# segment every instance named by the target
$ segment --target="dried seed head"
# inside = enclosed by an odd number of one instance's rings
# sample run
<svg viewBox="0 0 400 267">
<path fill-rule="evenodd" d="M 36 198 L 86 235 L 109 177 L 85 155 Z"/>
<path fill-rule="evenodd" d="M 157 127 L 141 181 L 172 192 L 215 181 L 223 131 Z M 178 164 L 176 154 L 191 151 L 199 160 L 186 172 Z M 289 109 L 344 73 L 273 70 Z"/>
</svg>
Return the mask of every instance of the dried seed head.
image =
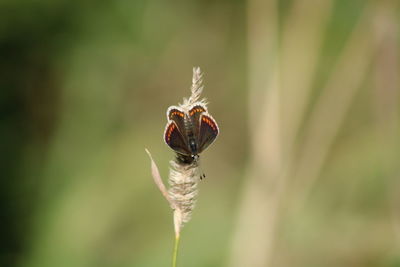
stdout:
<svg viewBox="0 0 400 267">
<path fill-rule="evenodd" d="M 170 187 L 167 191 L 163 183 L 157 167 L 152 158 L 149 151 L 146 148 L 146 151 L 149 155 L 152 165 L 152 174 L 156 184 L 163 195 L 167 200 L 174 211 L 174 225 L 176 237 L 179 237 L 183 225 L 189 221 L 194 208 L 198 191 L 197 186 L 200 179 L 199 163 L 198 159 L 192 160 L 189 156 L 177 155 L 174 161 L 170 161 L 170 170 L 168 183 Z M 195 67 L 193 70 L 193 74 L 191 90 L 191 97 L 183 99 L 183 103 L 179 105 L 182 109 L 187 110 L 195 103 L 199 103 L 206 105 L 205 99 L 199 100 L 203 89 L 202 82 L 202 74 L 199 67 Z"/>
<path fill-rule="evenodd" d="M 188 108 L 197 102 L 198 102 L 205 105 L 207 104 L 205 99 L 200 100 L 200 96 L 204 88 L 203 83 L 202 75 L 203 77 L 203 75 L 199 67 L 194 67 L 193 69 L 193 73 L 191 91 L 191 95 L 188 99 L 186 98 L 183 99 L 183 103 L 179 106 L 184 109 L 190 109 Z"/>
<path fill-rule="evenodd" d="M 175 204 L 175 210 L 180 210 L 181 215 L 181 226 L 190 220 L 191 214 L 194 208 L 198 192 L 197 185 L 200 178 L 198 167 L 198 163 L 196 161 L 190 164 L 186 164 L 178 161 L 179 160 L 175 160 L 170 162 L 171 168 L 170 167 L 169 183 L 170 187 L 168 191 L 170 198 Z"/>
<path fill-rule="evenodd" d="M 197 185 L 200 178 L 199 163 L 198 159 L 189 163 L 184 161 L 178 154 L 176 159 L 170 162 L 171 167 L 170 168 L 169 183 L 170 187 L 168 191 L 170 199 L 174 204 L 174 215 L 175 233 L 179 236 L 180 231 L 184 224 L 190 220 L 192 212 L 193 211 L 198 193 Z M 202 74 L 199 67 L 193 67 L 193 73 L 191 91 L 191 95 L 188 99 L 184 97 L 183 102 L 180 107 L 187 111 L 194 103 L 199 102 L 206 106 L 205 99 L 199 100 L 203 89 L 202 80 Z"/>
</svg>

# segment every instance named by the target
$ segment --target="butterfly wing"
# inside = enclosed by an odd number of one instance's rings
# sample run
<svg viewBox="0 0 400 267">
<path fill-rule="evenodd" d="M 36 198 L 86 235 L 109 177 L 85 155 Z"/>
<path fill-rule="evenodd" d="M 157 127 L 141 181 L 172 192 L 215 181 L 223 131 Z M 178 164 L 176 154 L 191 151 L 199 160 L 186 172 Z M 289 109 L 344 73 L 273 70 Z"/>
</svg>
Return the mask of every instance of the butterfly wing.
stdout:
<svg viewBox="0 0 400 267">
<path fill-rule="evenodd" d="M 175 106 L 171 106 L 167 111 L 167 115 L 168 121 L 174 121 L 177 125 L 180 130 L 184 130 L 184 117 L 185 115 L 183 111 L 179 108 Z"/>
<path fill-rule="evenodd" d="M 168 122 L 164 134 L 164 140 L 168 146 L 172 148 L 175 151 L 181 154 L 186 155 L 191 155 L 185 136 L 184 138 L 185 131 L 184 122 L 184 112 L 177 107 L 171 106 L 167 112 Z"/>
<path fill-rule="evenodd" d="M 200 119 L 201 121 L 201 115 L 207 111 L 206 107 L 200 104 L 196 104 L 198 105 L 194 105 L 189 111 L 189 116 L 193 125 L 193 133 L 196 139 L 196 143 L 199 144 L 200 128 L 200 123 L 201 125 Z"/>
<path fill-rule="evenodd" d="M 200 122 L 198 139 L 199 153 L 203 151 L 215 140 L 219 133 L 219 129 L 217 124 L 213 118 L 210 115 L 206 114 L 201 114 L 200 118 Z"/>
<path fill-rule="evenodd" d="M 194 120 L 197 119 L 197 120 L 199 119 L 201 114 L 205 112 L 207 112 L 207 110 L 203 105 L 197 104 L 198 105 L 194 105 L 189 111 L 190 118 L 191 116 Z"/>
<path fill-rule="evenodd" d="M 167 124 L 164 134 L 164 140 L 168 146 L 172 148 L 175 151 L 181 154 L 185 155 L 189 155 L 192 153 L 188 150 L 188 146 L 185 139 L 179 130 L 178 127 L 174 121 L 172 121 Z"/>
</svg>

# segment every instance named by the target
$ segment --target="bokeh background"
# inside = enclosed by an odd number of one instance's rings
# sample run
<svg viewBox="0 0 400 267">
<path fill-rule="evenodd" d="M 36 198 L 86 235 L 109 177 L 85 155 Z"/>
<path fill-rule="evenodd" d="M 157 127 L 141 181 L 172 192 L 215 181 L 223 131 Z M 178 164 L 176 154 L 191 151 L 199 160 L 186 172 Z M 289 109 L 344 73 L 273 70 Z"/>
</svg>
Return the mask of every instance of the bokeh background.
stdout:
<svg viewBox="0 0 400 267">
<path fill-rule="evenodd" d="M 200 183 L 200 195 L 192 220 L 183 230 L 178 265 L 198 267 L 337 266 L 400 266 L 400 206 L 399 51 L 400 17 L 399 2 L 395 0 L 334 0 L 312 1 L 303 0 L 141 1 L 1 0 L 0 5 L 0 134 L 1 154 L 0 205 L 0 267 L 169 266 L 173 244 L 172 212 L 152 181 L 149 160 L 144 149 L 149 148 L 165 179 L 173 152 L 162 142 L 166 109 L 189 95 L 193 66 L 200 66 L 204 72 L 205 96 L 210 101 L 209 109 L 221 128 L 219 139 L 202 155 L 203 169 L 208 177 Z"/>
</svg>

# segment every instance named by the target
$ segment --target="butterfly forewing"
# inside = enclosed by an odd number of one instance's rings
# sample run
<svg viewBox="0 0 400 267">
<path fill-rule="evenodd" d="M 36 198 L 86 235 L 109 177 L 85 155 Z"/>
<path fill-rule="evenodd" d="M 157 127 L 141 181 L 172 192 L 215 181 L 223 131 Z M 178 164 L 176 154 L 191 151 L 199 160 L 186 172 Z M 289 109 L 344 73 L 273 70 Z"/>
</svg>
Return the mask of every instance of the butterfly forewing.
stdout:
<svg viewBox="0 0 400 267">
<path fill-rule="evenodd" d="M 168 120 L 173 121 L 176 123 L 179 129 L 180 131 L 181 129 L 182 134 L 184 134 L 183 129 L 184 131 L 184 119 L 185 115 L 183 111 L 178 108 L 179 107 L 172 106 L 168 111 L 167 117 L 168 115 Z"/>
<path fill-rule="evenodd" d="M 199 149 L 199 153 L 205 150 L 216 138 L 219 132 L 219 129 L 214 119 L 210 116 L 204 114 L 202 115 L 201 115 L 198 139 L 199 139 L 198 143 Z"/>
<path fill-rule="evenodd" d="M 198 116 L 202 113 L 207 111 L 205 107 L 199 104 L 198 105 L 194 105 L 189 111 L 189 115 L 192 117 Z"/>
</svg>

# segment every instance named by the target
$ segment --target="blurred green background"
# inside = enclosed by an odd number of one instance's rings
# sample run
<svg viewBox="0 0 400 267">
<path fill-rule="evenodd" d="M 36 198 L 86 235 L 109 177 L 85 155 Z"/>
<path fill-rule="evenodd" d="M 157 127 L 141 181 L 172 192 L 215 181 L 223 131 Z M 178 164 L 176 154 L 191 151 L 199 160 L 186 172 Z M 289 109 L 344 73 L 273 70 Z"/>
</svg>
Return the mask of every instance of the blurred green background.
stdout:
<svg viewBox="0 0 400 267">
<path fill-rule="evenodd" d="M 168 106 L 176 104 L 189 95 L 193 66 L 200 66 L 204 72 L 204 96 L 210 101 L 209 110 L 218 123 L 222 134 L 202 156 L 202 165 L 207 177 L 200 185 L 200 195 L 192 220 L 183 230 L 178 265 L 199 267 L 226 266 L 384 266 L 391 267 L 400 266 L 400 113 L 399 59 L 400 13 L 398 1 L 331 0 L 315 1 L 298 0 L 146 1 L 98 1 L 2 0 L 0 4 L 0 109 L 1 170 L 0 195 L 0 267 L 169 266 L 173 244 L 172 212 L 153 183 L 150 173 L 150 162 L 143 148 L 151 150 L 163 177 L 167 178 L 169 161 L 174 155 L 162 140 Z"/>
</svg>

